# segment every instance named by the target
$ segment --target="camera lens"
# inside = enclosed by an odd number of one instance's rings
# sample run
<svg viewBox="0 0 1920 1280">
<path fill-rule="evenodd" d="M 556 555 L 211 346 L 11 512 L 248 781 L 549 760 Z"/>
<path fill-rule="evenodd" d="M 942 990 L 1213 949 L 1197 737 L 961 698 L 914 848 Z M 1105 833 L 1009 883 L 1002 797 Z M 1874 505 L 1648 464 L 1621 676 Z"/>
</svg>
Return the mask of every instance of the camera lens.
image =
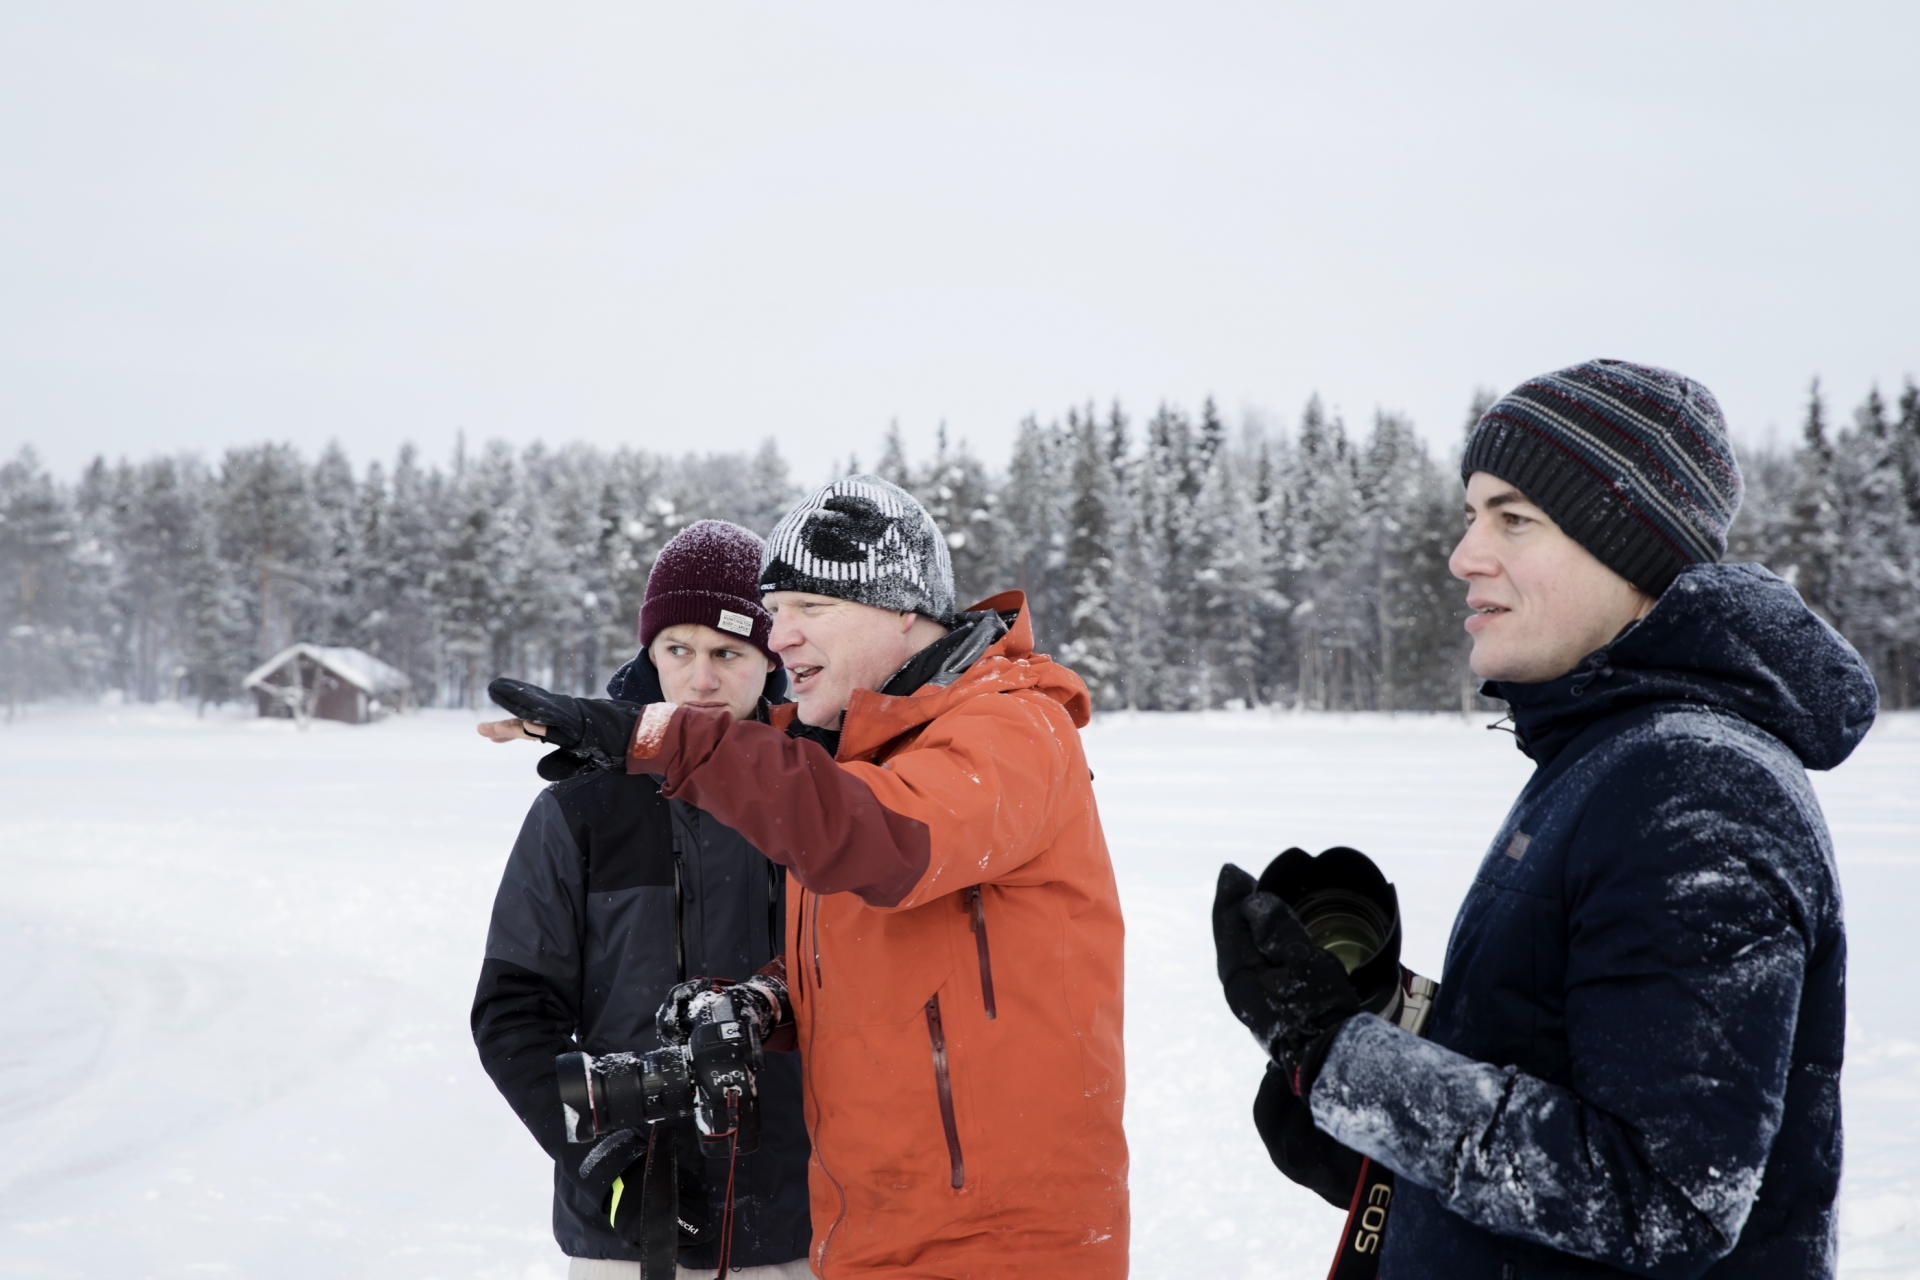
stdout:
<svg viewBox="0 0 1920 1280">
<path fill-rule="evenodd" d="M 1380 952 L 1391 930 L 1392 922 L 1378 904 L 1359 894 L 1331 889 L 1306 894 L 1294 907 L 1312 943 L 1336 956 L 1350 975 Z"/>
<path fill-rule="evenodd" d="M 1286 850 L 1271 862 L 1259 879 L 1259 889 L 1279 897 L 1295 911 L 1312 942 L 1342 961 L 1363 1010 L 1387 1016 L 1398 1003 L 1401 991 L 1400 932 L 1396 891 L 1369 857 L 1348 847 L 1334 847 L 1315 857 L 1296 847 Z"/>
</svg>

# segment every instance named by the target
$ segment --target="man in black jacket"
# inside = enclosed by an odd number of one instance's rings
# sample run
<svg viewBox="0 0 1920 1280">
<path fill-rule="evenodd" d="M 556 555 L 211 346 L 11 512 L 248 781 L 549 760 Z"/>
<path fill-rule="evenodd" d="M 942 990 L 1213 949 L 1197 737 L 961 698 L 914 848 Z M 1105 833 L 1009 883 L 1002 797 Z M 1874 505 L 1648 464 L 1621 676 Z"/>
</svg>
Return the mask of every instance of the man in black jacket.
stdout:
<svg viewBox="0 0 1920 1280">
<path fill-rule="evenodd" d="M 1494 839 L 1455 922 L 1427 1040 L 1356 1011 L 1339 962 L 1310 945 L 1294 914 L 1237 868 L 1223 868 L 1214 916 L 1220 968 L 1229 1003 L 1274 1059 L 1255 1114 L 1282 1170 L 1332 1199 L 1367 1157 L 1399 1175 L 1378 1258 L 1388 1280 L 1622 1276 L 1794 1280 L 1833 1275 L 1841 1138 L 1838 1085 L 1843 1047 L 1845 942 L 1833 849 L 1805 771 L 1842 763 L 1873 722 L 1877 694 L 1861 658 L 1783 582 L 1756 565 L 1718 565 L 1742 486 L 1719 408 L 1704 387 L 1668 371 L 1596 360 L 1529 381 L 1492 406 L 1475 427 L 1462 462 L 1469 527 L 1450 564 L 1468 584 L 1473 669 L 1511 709 L 1518 744 L 1539 766 Z"/>
<path fill-rule="evenodd" d="M 784 951 L 784 875 L 737 832 L 682 801 L 665 800 L 653 777 L 591 767 L 554 783 L 535 802 L 511 853 L 495 903 L 471 1024 L 484 1066 L 526 1125 L 555 1161 L 554 1232 L 570 1259 L 570 1280 L 638 1280 L 637 1195 L 614 1196 L 637 1171 L 645 1147 L 615 1152 L 566 1142 L 553 1060 L 561 1052 L 641 1052 L 661 1046 L 654 1016 L 672 987 L 690 977 L 745 980 Z M 760 539 L 744 528 L 701 520 L 664 547 L 649 576 L 640 622 L 641 651 L 609 683 L 609 696 L 632 703 L 669 702 L 726 711 L 738 719 L 761 717 L 785 689 L 785 673 L 767 648 L 772 621 L 759 602 Z M 762 1130 L 759 1152 L 738 1157 L 731 1263 L 747 1280 L 799 1280 L 809 1275 L 808 1160 L 798 1053 L 768 1051 L 758 1080 Z M 689 1123 L 679 1140 L 682 1275 L 716 1268 L 727 1161 L 707 1162 Z M 570 756 L 543 761 L 543 776 L 556 777 L 580 767 Z"/>
</svg>

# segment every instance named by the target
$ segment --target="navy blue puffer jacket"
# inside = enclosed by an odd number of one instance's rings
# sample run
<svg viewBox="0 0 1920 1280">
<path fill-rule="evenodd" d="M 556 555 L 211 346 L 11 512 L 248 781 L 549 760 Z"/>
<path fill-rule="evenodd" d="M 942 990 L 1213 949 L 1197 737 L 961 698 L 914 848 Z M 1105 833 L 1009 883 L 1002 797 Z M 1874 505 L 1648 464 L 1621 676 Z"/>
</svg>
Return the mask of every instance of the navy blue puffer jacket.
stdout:
<svg viewBox="0 0 1920 1280">
<path fill-rule="evenodd" d="M 1384 1279 L 1642 1276 L 1800 1280 L 1833 1274 L 1845 964 L 1840 894 L 1827 830 L 1805 772 L 1842 763 L 1873 723 L 1877 695 L 1861 658 L 1782 581 L 1757 566 L 1700 566 L 1685 571 L 1647 616 L 1566 676 L 1543 684 L 1490 686 L 1511 705 L 1520 745 L 1539 766 L 1494 840 L 1455 922 L 1428 1041 L 1363 1014 L 1343 1027 L 1308 1100 L 1318 1127 L 1401 1175 L 1381 1259 Z"/>
</svg>

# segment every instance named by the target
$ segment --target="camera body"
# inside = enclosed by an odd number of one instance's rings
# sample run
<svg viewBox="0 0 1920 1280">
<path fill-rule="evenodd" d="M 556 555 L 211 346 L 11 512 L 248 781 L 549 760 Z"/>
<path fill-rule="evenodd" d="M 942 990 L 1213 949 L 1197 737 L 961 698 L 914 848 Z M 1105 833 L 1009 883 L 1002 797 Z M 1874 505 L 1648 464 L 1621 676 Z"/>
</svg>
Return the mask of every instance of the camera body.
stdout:
<svg viewBox="0 0 1920 1280">
<path fill-rule="evenodd" d="M 694 1118 L 704 1154 L 723 1158 L 756 1150 L 760 1133 L 756 1076 L 763 1064 L 762 1047 L 753 1021 L 739 1016 L 731 999 L 723 997 L 702 1008 L 686 1045 L 672 1045 L 642 1053 L 617 1053 L 594 1056 L 581 1052 L 558 1055 L 555 1060 L 569 1143 L 588 1144 L 622 1129 L 642 1130 L 650 1124 Z"/>
</svg>

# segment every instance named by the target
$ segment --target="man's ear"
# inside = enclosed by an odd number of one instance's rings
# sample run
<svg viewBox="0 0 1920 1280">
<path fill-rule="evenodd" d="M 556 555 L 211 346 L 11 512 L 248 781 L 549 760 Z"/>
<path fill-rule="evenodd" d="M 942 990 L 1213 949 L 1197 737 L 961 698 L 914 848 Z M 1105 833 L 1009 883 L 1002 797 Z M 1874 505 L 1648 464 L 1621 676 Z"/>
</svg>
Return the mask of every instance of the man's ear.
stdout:
<svg viewBox="0 0 1920 1280">
<path fill-rule="evenodd" d="M 914 611 L 906 611 L 901 614 L 901 625 L 900 632 L 903 636 L 911 632 L 919 619 L 919 615 Z"/>
</svg>

